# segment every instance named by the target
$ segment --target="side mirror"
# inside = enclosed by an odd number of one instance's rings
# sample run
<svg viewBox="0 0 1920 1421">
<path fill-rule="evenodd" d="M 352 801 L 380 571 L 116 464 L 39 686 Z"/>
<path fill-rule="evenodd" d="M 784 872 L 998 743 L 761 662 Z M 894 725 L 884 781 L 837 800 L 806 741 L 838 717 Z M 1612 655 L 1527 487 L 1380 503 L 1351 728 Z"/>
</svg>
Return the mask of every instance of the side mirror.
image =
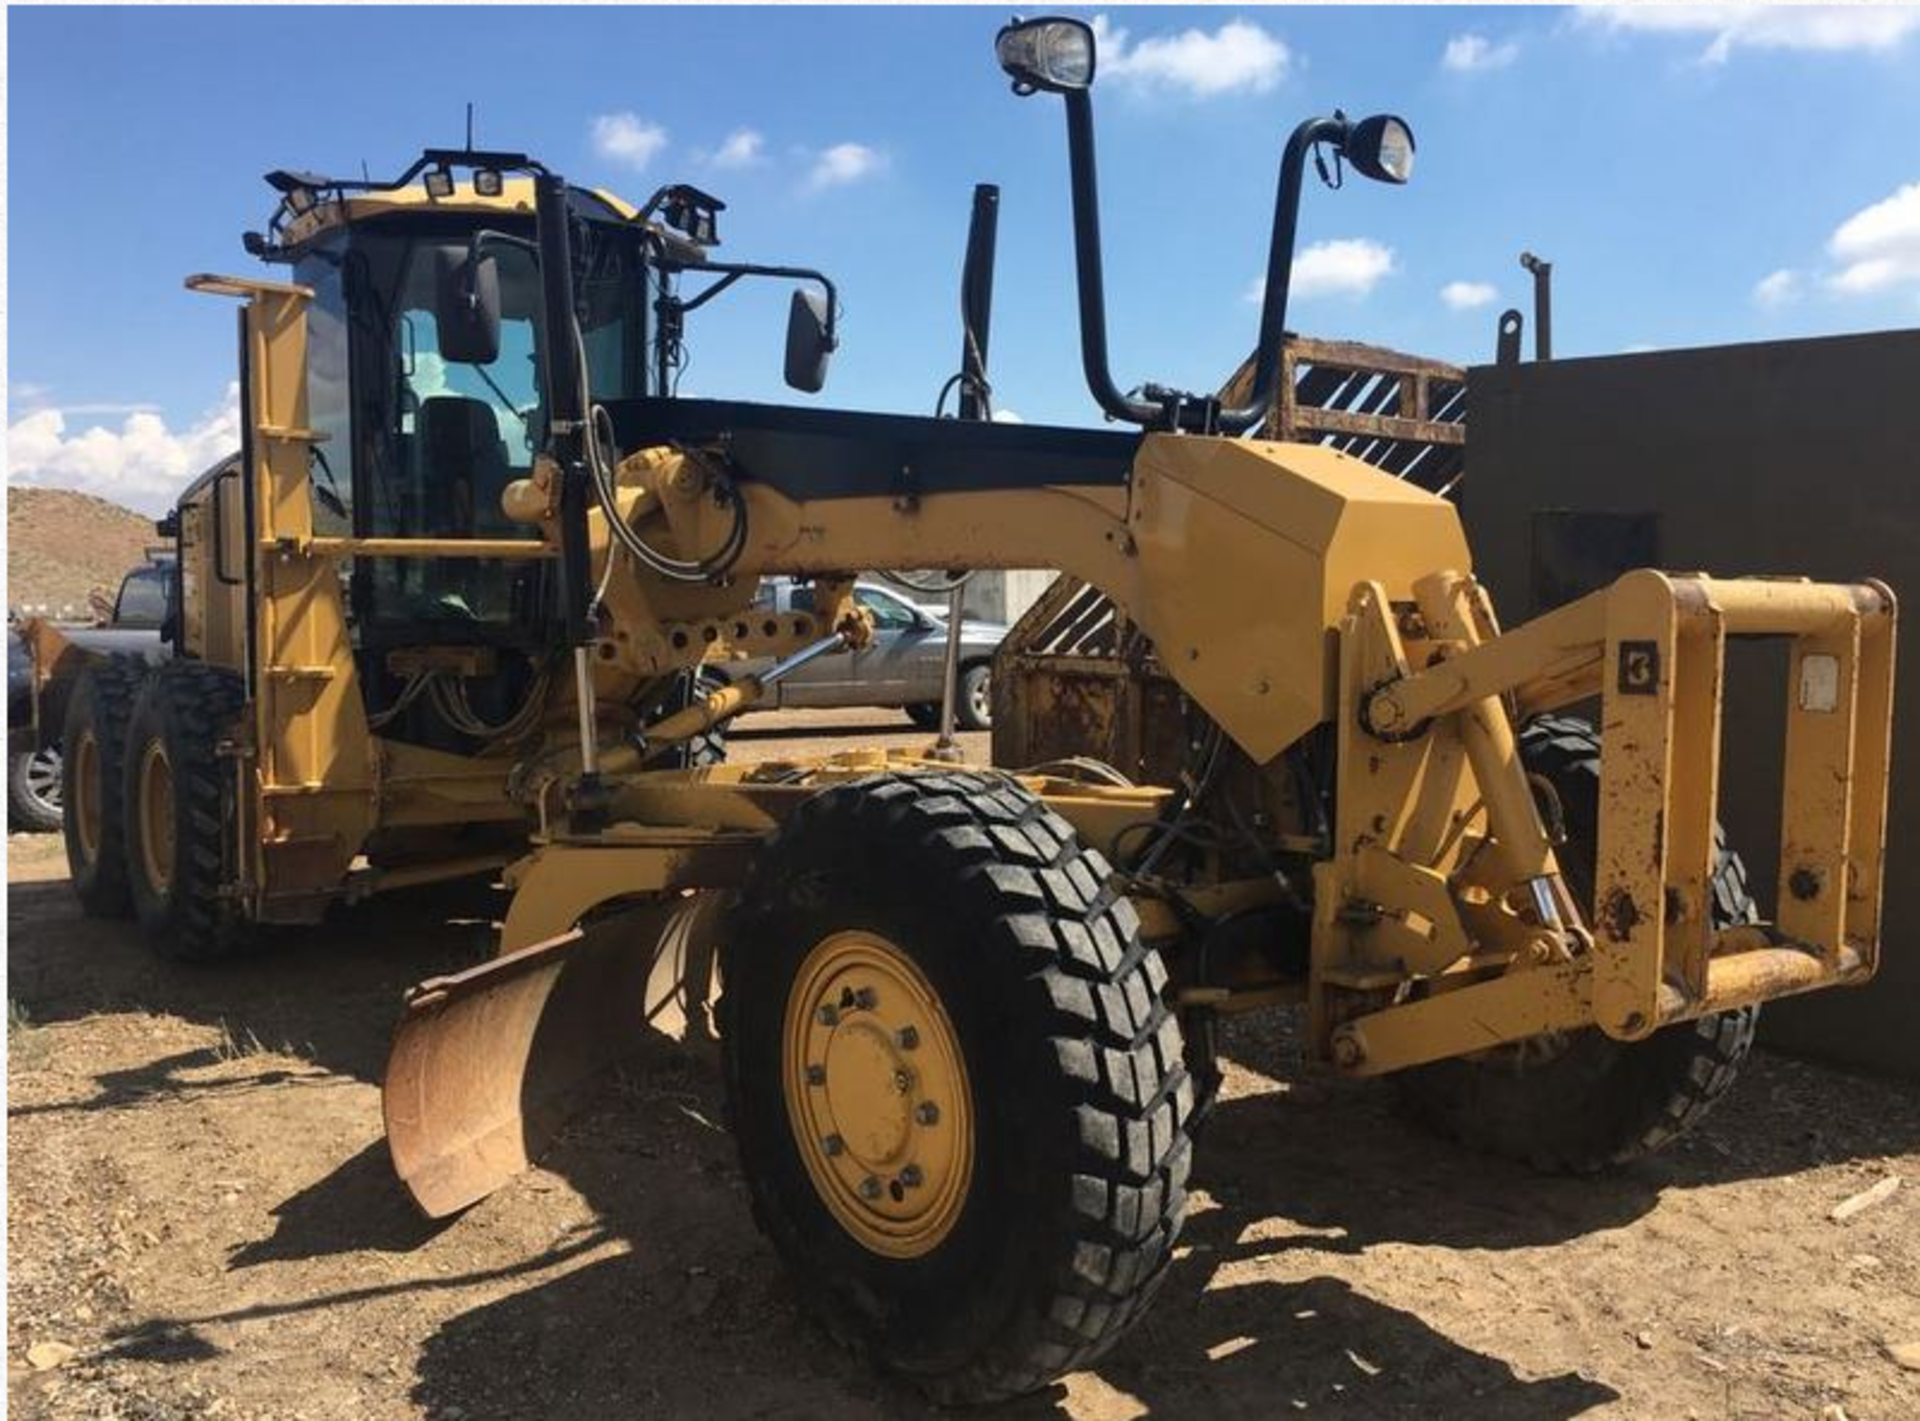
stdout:
<svg viewBox="0 0 1920 1421">
<path fill-rule="evenodd" d="M 439 353 L 447 361 L 485 366 L 499 358 L 501 303 L 497 265 L 492 255 L 443 249 L 438 255 L 435 315 Z"/>
<path fill-rule="evenodd" d="M 1063 17 L 1040 17 L 1003 26 L 996 38 L 996 58 L 1021 95 L 1040 90 L 1061 93 L 1083 91 L 1091 87 L 1095 70 L 1095 42 L 1092 27 L 1081 20 Z"/>
<path fill-rule="evenodd" d="M 784 379 L 789 387 L 810 394 L 819 393 L 825 385 L 829 358 L 835 344 L 828 325 L 828 310 L 825 298 L 813 290 L 797 289 L 792 293 L 786 337 Z"/>
</svg>

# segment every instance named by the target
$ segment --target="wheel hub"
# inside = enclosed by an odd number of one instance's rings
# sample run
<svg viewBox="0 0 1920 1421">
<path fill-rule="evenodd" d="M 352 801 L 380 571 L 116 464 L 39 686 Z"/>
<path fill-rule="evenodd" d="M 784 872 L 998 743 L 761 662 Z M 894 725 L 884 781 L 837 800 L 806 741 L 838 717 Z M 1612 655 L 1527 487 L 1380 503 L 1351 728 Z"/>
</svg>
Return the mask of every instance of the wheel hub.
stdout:
<svg viewBox="0 0 1920 1421">
<path fill-rule="evenodd" d="M 92 731 L 84 731 L 70 751 L 74 758 L 74 778 L 77 791 L 72 809 L 75 823 L 75 835 L 85 861 L 90 864 L 98 858 L 102 800 L 98 746 Z"/>
<path fill-rule="evenodd" d="M 31 753 L 25 766 L 25 779 L 28 792 L 36 802 L 53 813 L 59 813 L 62 807 L 61 762 L 59 752 L 41 748 Z"/>
<path fill-rule="evenodd" d="M 170 762 L 163 745 L 156 739 L 148 744 L 141 757 L 138 778 L 138 809 L 141 825 L 140 843 L 142 863 L 148 882 L 155 891 L 164 894 L 170 886 L 174 857 L 174 788 Z"/>
<path fill-rule="evenodd" d="M 795 980 L 785 1014 L 783 1082 L 798 1150 L 820 1198 L 847 1232 L 869 1250 L 890 1257 L 915 1257 L 934 1249 L 950 1233 L 964 1205 L 971 1177 L 973 1145 L 970 1090 L 956 1034 L 937 993 L 916 963 L 892 942 L 876 934 L 851 930 L 826 937 L 811 950 Z"/>
</svg>

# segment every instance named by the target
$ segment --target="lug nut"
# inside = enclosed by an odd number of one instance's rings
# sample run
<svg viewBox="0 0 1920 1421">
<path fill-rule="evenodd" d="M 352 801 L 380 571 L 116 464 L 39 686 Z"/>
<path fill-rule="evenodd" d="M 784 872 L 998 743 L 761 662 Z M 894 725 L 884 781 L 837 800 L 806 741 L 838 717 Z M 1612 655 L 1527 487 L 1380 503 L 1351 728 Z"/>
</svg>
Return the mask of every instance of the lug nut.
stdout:
<svg viewBox="0 0 1920 1421">
<path fill-rule="evenodd" d="M 826 1080 L 826 1071 L 824 1065 L 816 1064 L 810 1064 L 806 1069 L 806 1079 L 809 1084 L 815 1086 L 823 1085 Z"/>
<path fill-rule="evenodd" d="M 910 1050 L 917 1048 L 919 1041 L 919 1035 L 916 1027 L 909 1025 L 900 1029 L 896 1034 L 896 1041 L 901 1049 Z"/>
<path fill-rule="evenodd" d="M 816 1016 L 821 1024 L 829 1027 L 836 1026 L 839 1021 L 839 1010 L 831 1003 L 821 1005 Z"/>
<path fill-rule="evenodd" d="M 834 1133 L 825 1137 L 822 1141 L 822 1147 L 827 1156 L 839 1156 L 845 1149 L 843 1138 Z"/>
<path fill-rule="evenodd" d="M 896 1072 L 893 1079 L 896 1089 L 903 1094 L 910 1090 L 913 1084 L 913 1075 L 908 1071 L 903 1069 Z"/>
<path fill-rule="evenodd" d="M 923 1177 L 920 1168 L 914 1164 L 909 1164 L 900 1171 L 897 1181 L 906 1188 L 918 1187 L 922 1183 Z"/>
<path fill-rule="evenodd" d="M 930 1101 L 920 1103 L 915 1112 L 915 1118 L 918 1123 L 924 1126 L 934 1125 L 940 1119 L 940 1113 L 937 1105 Z"/>
<path fill-rule="evenodd" d="M 864 987 L 857 990 L 854 996 L 854 1005 L 858 1008 L 864 1010 L 872 1010 L 877 1002 L 877 995 L 874 989 L 870 987 Z"/>
<path fill-rule="evenodd" d="M 863 1197 L 871 1200 L 877 1198 L 881 1192 L 881 1183 L 875 1176 L 868 1176 L 862 1180 L 858 1190 Z"/>
</svg>

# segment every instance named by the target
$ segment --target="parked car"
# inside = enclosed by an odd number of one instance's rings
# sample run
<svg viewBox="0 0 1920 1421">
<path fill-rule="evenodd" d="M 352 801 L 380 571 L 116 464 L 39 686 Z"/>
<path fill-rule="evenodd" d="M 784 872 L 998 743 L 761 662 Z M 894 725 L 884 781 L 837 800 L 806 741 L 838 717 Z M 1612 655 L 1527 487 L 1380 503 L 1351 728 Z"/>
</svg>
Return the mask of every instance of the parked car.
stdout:
<svg viewBox="0 0 1920 1421">
<path fill-rule="evenodd" d="M 10 828 L 47 832 L 59 830 L 62 820 L 61 729 L 68 695 L 78 674 L 91 658 L 130 654 L 152 662 L 167 655 L 161 632 L 175 595 L 176 567 L 170 556 L 155 554 L 124 577 L 107 615 L 95 625 L 62 625 L 46 619 L 30 618 L 8 632 L 8 819 Z"/>
<path fill-rule="evenodd" d="M 822 656 L 770 688 L 762 707 L 897 707 L 905 710 L 915 724 L 931 729 L 938 724 L 942 699 L 947 622 L 944 615 L 916 605 L 888 586 L 863 580 L 855 585 L 854 599 L 875 618 L 875 635 L 869 647 Z M 956 722 L 961 729 L 982 730 L 991 725 L 991 659 L 1009 628 L 1002 624 L 966 618 L 962 621 Z M 812 611 L 813 586 L 787 578 L 767 578 L 762 584 L 754 606 L 771 611 Z M 723 678 L 764 669 L 773 663 L 769 657 L 716 663 L 707 669 Z"/>
<path fill-rule="evenodd" d="M 22 637 L 10 628 L 7 634 L 8 666 L 8 822 L 11 829 L 49 832 L 61 825 L 61 762 L 57 746 L 38 746 L 34 723 L 32 659 Z"/>
</svg>

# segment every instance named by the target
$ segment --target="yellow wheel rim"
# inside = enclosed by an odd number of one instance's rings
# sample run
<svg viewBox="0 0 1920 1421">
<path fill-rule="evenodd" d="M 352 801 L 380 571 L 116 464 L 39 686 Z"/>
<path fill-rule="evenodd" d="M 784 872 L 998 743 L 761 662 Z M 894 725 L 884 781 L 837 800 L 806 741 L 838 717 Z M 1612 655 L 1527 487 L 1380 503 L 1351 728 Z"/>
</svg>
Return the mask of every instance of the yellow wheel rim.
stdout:
<svg viewBox="0 0 1920 1421">
<path fill-rule="evenodd" d="M 84 860 L 90 864 L 98 859 L 102 793 L 97 741 L 91 731 L 83 731 L 77 744 L 69 750 L 73 757 L 73 781 L 76 787 L 74 802 L 69 811 L 73 815 L 76 835 Z"/>
<path fill-rule="evenodd" d="M 934 1249 L 950 1234 L 965 1204 L 974 1163 L 971 1091 L 958 1038 L 939 996 L 917 964 L 893 943 L 875 933 L 853 930 L 833 934 L 815 945 L 802 964 L 788 999 L 783 1028 L 783 1084 L 796 1143 L 814 1187 L 838 1222 L 864 1247 L 887 1258 L 915 1258 Z"/>
<path fill-rule="evenodd" d="M 169 890 L 174 860 L 174 787 L 170 764 L 163 744 L 156 740 L 149 743 L 142 752 L 138 777 L 138 811 L 141 827 L 140 842 L 142 863 L 148 882 L 157 893 Z"/>
</svg>

